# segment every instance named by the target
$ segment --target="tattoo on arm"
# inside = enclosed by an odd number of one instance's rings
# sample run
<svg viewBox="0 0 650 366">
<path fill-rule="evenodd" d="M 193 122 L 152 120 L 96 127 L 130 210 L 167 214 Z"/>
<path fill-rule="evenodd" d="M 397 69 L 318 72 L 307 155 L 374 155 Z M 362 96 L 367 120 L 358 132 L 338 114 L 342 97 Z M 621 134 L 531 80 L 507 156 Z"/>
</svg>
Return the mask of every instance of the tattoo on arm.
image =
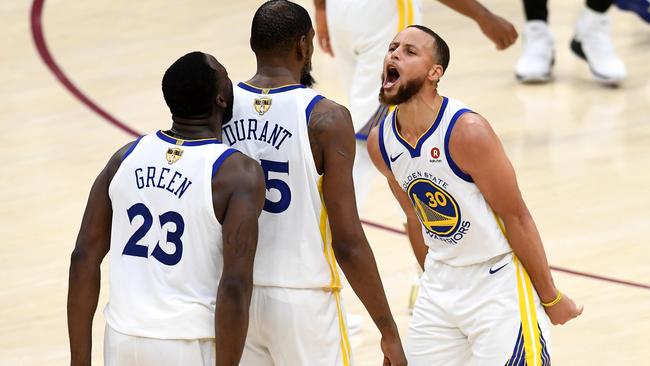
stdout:
<svg viewBox="0 0 650 366">
<path fill-rule="evenodd" d="M 322 101 L 312 112 L 310 117 L 308 130 L 309 132 L 310 144 L 318 172 L 322 175 L 324 166 L 324 153 L 326 148 L 329 147 L 336 153 L 349 161 L 354 160 L 354 150 L 350 151 L 346 147 L 338 137 L 340 127 L 342 121 L 350 120 L 350 116 L 346 114 L 347 110 L 335 104 L 324 104 L 334 102 Z"/>
</svg>

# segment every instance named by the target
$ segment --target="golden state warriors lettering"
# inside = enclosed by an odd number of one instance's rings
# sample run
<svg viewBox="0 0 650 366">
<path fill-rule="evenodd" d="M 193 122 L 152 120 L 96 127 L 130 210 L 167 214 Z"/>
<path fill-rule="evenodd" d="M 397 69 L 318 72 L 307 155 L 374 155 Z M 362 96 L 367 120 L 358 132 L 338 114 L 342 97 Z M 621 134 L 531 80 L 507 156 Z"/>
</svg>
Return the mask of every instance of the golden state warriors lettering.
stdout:
<svg viewBox="0 0 650 366">
<path fill-rule="evenodd" d="M 409 176 L 403 186 L 413 205 L 420 221 L 426 230 L 427 234 L 432 237 L 450 244 L 457 244 L 467 233 L 471 225 L 470 221 L 462 221 L 461 211 L 458 203 L 452 195 L 445 189 L 449 184 L 427 173 L 417 172 Z"/>
</svg>

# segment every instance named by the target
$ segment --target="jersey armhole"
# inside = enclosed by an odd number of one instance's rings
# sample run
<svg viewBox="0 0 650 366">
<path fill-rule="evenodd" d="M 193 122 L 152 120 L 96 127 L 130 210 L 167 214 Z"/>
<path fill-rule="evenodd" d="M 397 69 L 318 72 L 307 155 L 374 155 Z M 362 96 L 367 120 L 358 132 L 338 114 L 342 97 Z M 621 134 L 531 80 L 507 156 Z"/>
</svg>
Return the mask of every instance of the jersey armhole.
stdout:
<svg viewBox="0 0 650 366">
<path fill-rule="evenodd" d="M 214 178 L 220 167 L 225 160 L 226 159 L 231 155 L 239 152 L 238 150 L 231 148 L 229 148 L 221 154 L 213 164 L 211 177 Z"/>
<path fill-rule="evenodd" d="M 452 171 L 460 178 L 469 183 L 474 183 L 474 182 L 471 176 L 463 172 L 454 161 L 450 153 L 449 146 L 451 134 L 456 122 L 461 115 L 468 112 L 472 113 L 474 112 L 466 108 L 464 108 L 457 111 L 450 120 L 449 125 L 445 134 L 444 143 L 445 154 L 446 154 L 448 164 Z"/>
<path fill-rule="evenodd" d="M 129 148 L 122 157 L 121 159 L 122 163 L 133 151 L 136 147 L 140 141 L 144 136 L 139 136 L 135 141 Z"/>
<path fill-rule="evenodd" d="M 312 99 L 307 106 L 305 110 L 306 122 L 307 125 L 309 125 L 309 122 L 312 111 L 316 104 L 323 99 L 326 99 L 321 95 L 317 95 L 312 98 Z"/>
<path fill-rule="evenodd" d="M 383 119 L 379 124 L 379 130 L 378 139 L 381 156 L 389 170 L 392 172 L 391 166 L 390 163 L 385 145 L 384 140 L 384 125 L 385 119 Z"/>
</svg>

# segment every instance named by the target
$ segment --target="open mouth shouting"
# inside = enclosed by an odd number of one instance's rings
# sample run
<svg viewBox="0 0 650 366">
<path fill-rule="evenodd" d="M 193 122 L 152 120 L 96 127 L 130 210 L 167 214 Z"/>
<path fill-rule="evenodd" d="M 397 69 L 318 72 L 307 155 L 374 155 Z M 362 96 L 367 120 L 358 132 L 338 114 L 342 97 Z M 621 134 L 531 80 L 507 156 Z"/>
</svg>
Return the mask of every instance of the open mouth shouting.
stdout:
<svg viewBox="0 0 650 366">
<path fill-rule="evenodd" d="M 395 66 L 391 64 L 388 64 L 384 72 L 384 77 L 382 85 L 382 89 L 386 90 L 390 89 L 397 84 L 398 80 L 399 80 L 400 76 L 399 72 Z"/>
</svg>

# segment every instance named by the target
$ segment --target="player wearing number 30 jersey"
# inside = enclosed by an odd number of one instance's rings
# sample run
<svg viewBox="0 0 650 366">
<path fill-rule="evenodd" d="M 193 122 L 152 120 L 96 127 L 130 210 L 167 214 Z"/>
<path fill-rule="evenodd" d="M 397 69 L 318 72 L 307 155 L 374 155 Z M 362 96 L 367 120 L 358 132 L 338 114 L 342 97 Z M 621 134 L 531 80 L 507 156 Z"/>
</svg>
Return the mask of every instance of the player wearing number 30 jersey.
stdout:
<svg viewBox="0 0 650 366">
<path fill-rule="evenodd" d="M 514 365 L 545 366 L 551 363 L 549 320 L 554 324 L 563 323 L 579 315 L 583 310 L 555 288 L 539 234 L 520 194 L 513 169 L 496 136 L 485 119 L 467 108 L 460 101 L 438 95 L 438 84 L 449 64 L 449 47 L 440 36 L 427 27 L 416 25 L 399 32 L 388 46 L 384 61 L 384 76 L 379 98 L 386 104 L 396 105 L 396 109 L 371 132 L 368 141 L 369 154 L 377 167 L 387 179 L 392 192 L 407 216 L 408 234 L 419 262 L 424 271 L 410 326 L 406 347 L 409 366 L 476 364 L 480 366 Z"/>
<path fill-rule="evenodd" d="M 110 160 L 93 185 L 81 228 L 71 260 L 68 302 L 68 319 L 72 365 L 89 365 L 91 360 L 92 322 L 99 294 L 100 262 L 110 252 L 110 295 L 105 311 L 106 322 L 104 364 L 108 366 L 151 365 L 238 365 L 248 326 L 248 310 L 251 296 L 253 263 L 257 242 L 257 222 L 264 200 L 263 172 L 255 161 L 220 142 L 221 121 L 232 114 L 232 85 L 224 68 L 211 55 L 195 52 L 181 57 L 167 71 L 163 79 L 163 93 L 173 116 L 172 129 L 144 136 L 120 149 Z"/>
<path fill-rule="evenodd" d="M 324 98 L 309 88 L 313 81 L 310 74 L 314 32 L 309 15 L 300 5 L 284 0 L 268 1 L 256 11 L 252 24 L 251 46 L 257 57 L 257 73 L 247 83 L 239 83 L 234 89 L 235 104 L 232 118 L 223 128 L 223 141 L 258 160 L 263 168 L 267 191 L 263 212 L 260 217 L 259 241 L 254 270 L 254 286 L 251 305 L 251 321 L 241 365 L 350 366 L 350 345 L 347 335 L 340 294 L 341 284 L 337 260 L 351 285 L 366 307 L 382 334 L 382 348 L 387 358 L 385 364 L 404 365 L 406 361 L 371 251 L 360 224 L 355 202 L 352 175 L 355 140 L 349 113 L 345 108 Z"/>
</svg>

